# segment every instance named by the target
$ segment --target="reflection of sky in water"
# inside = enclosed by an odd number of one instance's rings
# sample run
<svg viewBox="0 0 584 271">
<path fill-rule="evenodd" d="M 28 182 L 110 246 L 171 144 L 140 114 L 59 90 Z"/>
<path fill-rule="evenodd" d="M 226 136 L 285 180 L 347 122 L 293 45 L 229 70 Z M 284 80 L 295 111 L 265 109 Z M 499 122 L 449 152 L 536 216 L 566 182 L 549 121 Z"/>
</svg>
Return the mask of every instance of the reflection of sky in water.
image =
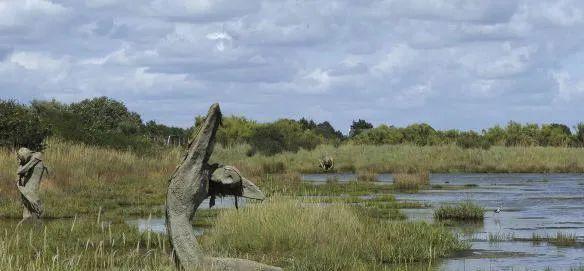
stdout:
<svg viewBox="0 0 584 271">
<path fill-rule="evenodd" d="M 576 234 L 578 242 L 584 243 L 584 174 L 431 174 L 431 185 L 456 185 L 475 184 L 479 186 L 461 190 L 428 190 L 413 194 L 399 194 L 395 197 L 401 200 L 429 202 L 434 209 L 445 203 L 454 203 L 466 200 L 474 201 L 487 209 L 486 217 L 483 224 L 460 225 L 453 228 L 462 238 L 471 242 L 473 250 L 470 254 L 445 260 L 438 268 L 438 270 L 543 270 L 549 267 L 553 270 L 568 270 L 572 267 L 584 266 L 584 244 L 576 247 L 558 247 L 545 243 L 535 244 L 529 241 L 488 242 L 490 233 L 508 238 L 531 238 L 534 233 L 545 236 L 550 235 L 554 236 L 558 232 Z M 330 177 L 335 177 L 340 183 L 356 179 L 356 174 L 336 173 L 338 174 L 307 174 L 303 176 L 304 180 L 317 183 L 324 183 Z M 407 209 L 403 211 L 412 219 L 432 222 L 433 209 Z M 391 174 L 379 174 L 379 182 L 393 182 Z M 497 215 L 493 212 L 498 206 L 502 206 L 503 212 Z"/>
<path fill-rule="evenodd" d="M 151 231 L 157 233 L 166 233 L 165 218 L 152 218 L 150 219 L 133 219 L 125 221 L 130 225 L 137 226 L 140 232 Z M 235 208 L 235 198 L 231 196 L 229 197 L 219 197 L 215 199 L 215 204 L 212 208 L 214 209 L 219 208 Z M 209 209 L 209 199 L 205 199 L 199 207 L 198 209 Z M 238 200 L 238 205 L 241 209 L 241 207 L 245 206 L 246 200 L 247 199 L 239 197 Z M 201 228 L 194 227 L 195 233 L 198 237 L 203 234 L 204 230 Z"/>
<path fill-rule="evenodd" d="M 576 234 L 578 242 L 584 242 L 584 175 L 579 174 L 434 174 L 431 177 L 431 184 L 444 184 L 448 182 L 455 185 L 477 184 L 478 187 L 461 190 L 436 190 L 422 191 L 416 194 L 398 194 L 397 199 L 429 202 L 435 209 L 444 203 L 454 203 L 463 200 L 473 200 L 487 209 L 486 217 L 483 224 L 457 227 L 455 231 L 460 233 L 462 238 L 470 240 L 474 250 L 472 255 L 445 260 L 439 270 L 527 270 L 543 270 L 549 267 L 553 270 L 566 270 L 584 265 L 584 246 L 570 247 L 558 247 L 545 243 L 535 244 L 529 241 L 488 242 L 490 233 L 508 238 L 531 238 L 533 234 L 554 236 L 558 232 Z M 413 219 L 432 221 L 433 210 L 429 209 L 405 210 L 406 214 Z M 498 206 L 502 206 L 503 212 L 497 215 L 493 212 Z"/>
<path fill-rule="evenodd" d="M 472 200 L 485 207 L 487 211 L 484 223 L 460 225 L 453 228 L 462 238 L 471 242 L 473 250 L 469 253 L 443 261 L 437 270 L 543 270 L 549 267 L 553 270 L 568 270 L 572 267 L 584 266 L 584 244 L 577 247 L 558 247 L 544 243 L 535 244 L 529 241 L 517 241 L 489 242 L 489 234 L 495 234 L 508 238 L 531 238 L 533 233 L 541 235 L 554 235 L 559 232 L 576 234 L 578 242 L 584 243 L 584 174 L 431 174 L 431 184 L 456 185 L 477 184 L 477 187 L 460 190 L 428 190 L 413 194 L 399 194 L 395 196 L 401 200 L 429 202 L 434 209 L 444 203 L 454 203 L 464 200 Z M 164 219 L 138 219 L 127 222 L 133 225 L 137 225 L 140 231 L 150 230 L 165 233 Z M 433 209 L 407 209 L 403 211 L 412 219 L 432 222 Z M 215 208 L 234 208 L 234 197 L 227 197 L 222 199 L 217 199 Z M 326 182 L 327 174 L 306 174 L 303 178 L 317 182 Z M 355 179 L 355 174 L 334 174 L 341 182 Z M 383 182 L 392 182 L 391 174 L 380 174 L 379 179 Z M 493 212 L 498 206 L 502 206 L 503 212 L 497 215 Z M 208 209 L 208 199 L 199 207 Z M 202 229 L 195 229 L 197 235 L 202 235 Z M 244 200 L 239 198 L 240 207 L 245 204 Z"/>
</svg>

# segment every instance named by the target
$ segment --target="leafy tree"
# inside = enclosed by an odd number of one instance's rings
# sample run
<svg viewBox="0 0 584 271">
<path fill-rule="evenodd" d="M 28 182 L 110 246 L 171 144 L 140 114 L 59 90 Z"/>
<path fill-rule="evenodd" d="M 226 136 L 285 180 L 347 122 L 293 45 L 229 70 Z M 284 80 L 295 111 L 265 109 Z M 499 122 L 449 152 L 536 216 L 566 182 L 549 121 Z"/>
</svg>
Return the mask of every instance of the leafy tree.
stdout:
<svg viewBox="0 0 584 271">
<path fill-rule="evenodd" d="M 317 124 L 315 128 L 311 129 L 318 135 L 320 135 L 326 139 L 340 141 L 344 139 L 344 137 L 341 131 L 335 130 L 333 126 L 327 121 L 324 121 L 324 122 Z"/>
<path fill-rule="evenodd" d="M 142 121 L 140 117 L 137 113 L 129 111 L 123 103 L 106 97 L 98 97 L 100 98 L 87 99 L 78 103 L 74 103 L 69 106 L 70 111 L 78 117 L 79 117 L 83 124 L 81 128 L 87 131 L 91 135 L 110 134 L 133 135 L 137 135 L 140 131 Z"/>
<path fill-rule="evenodd" d="M 584 122 L 581 122 L 577 124 L 575 128 L 576 130 L 576 132 L 574 136 L 575 140 L 577 146 L 584 146 Z"/>
<path fill-rule="evenodd" d="M 504 128 L 503 128 L 498 125 L 495 126 L 487 129 L 488 130 L 483 130 L 484 138 L 488 141 L 490 145 L 504 145 L 506 141 L 507 134 Z"/>
<path fill-rule="evenodd" d="M 432 145 L 437 141 L 437 132 L 429 125 L 425 123 L 415 124 L 410 125 L 403 129 L 404 139 L 406 142 L 414 144 L 419 146 Z"/>
<path fill-rule="evenodd" d="M 572 142 L 572 135 L 570 130 L 567 126 L 560 124 L 543 124 L 539 133 L 538 142 L 540 146 L 555 146 L 560 147 L 560 146 L 564 147 L 569 146 Z"/>
<path fill-rule="evenodd" d="M 287 119 L 282 119 L 272 123 L 260 124 L 255 130 L 249 141 L 253 148 L 258 151 L 267 155 L 274 155 L 274 154 L 286 151 L 297 151 L 301 149 L 311 150 L 323 142 L 323 138 L 310 130 L 305 130 L 299 122 Z"/>
<path fill-rule="evenodd" d="M 49 134 L 49 129 L 43 124 L 38 116 L 31 107 L 19 104 L 13 100 L 7 101 L 0 100 L 0 146 L 14 149 L 22 147 L 26 147 L 33 150 L 41 150 L 43 147 L 43 141 Z"/>
<path fill-rule="evenodd" d="M 491 145 L 489 141 L 483 136 L 479 135 L 477 132 L 473 131 L 468 131 L 466 132 L 461 132 L 458 137 L 456 141 L 457 146 L 466 149 L 472 148 L 476 148 L 489 149 Z"/>
<path fill-rule="evenodd" d="M 538 126 L 535 124 L 528 124 L 523 126 L 519 123 L 510 121 L 506 128 L 506 137 L 505 146 L 533 146 L 537 144 L 537 139 L 536 141 L 537 134 L 537 130 Z"/>
<path fill-rule="evenodd" d="M 353 121 L 350 127 L 349 137 L 353 137 L 356 136 L 362 132 L 366 130 L 374 128 L 372 127 L 374 126 L 370 123 L 362 119 L 360 119 L 356 121 Z"/>
<path fill-rule="evenodd" d="M 352 139 L 352 142 L 359 144 L 371 144 L 375 145 L 390 144 L 399 144 L 403 142 L 404 136 L 401 130 L 392 126 L 390 127 L 386 125 L 381 125 L 375 128 L 370 129 L 359 134 Z"/>
</svg>

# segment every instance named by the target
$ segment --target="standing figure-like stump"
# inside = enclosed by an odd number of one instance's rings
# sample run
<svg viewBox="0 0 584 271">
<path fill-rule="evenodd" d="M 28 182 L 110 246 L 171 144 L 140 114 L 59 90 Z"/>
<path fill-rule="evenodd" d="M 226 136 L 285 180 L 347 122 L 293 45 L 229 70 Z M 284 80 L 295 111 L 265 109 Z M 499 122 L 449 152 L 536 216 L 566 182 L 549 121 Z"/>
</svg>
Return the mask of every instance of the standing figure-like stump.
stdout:
<svg viewBox="0 0 584 271">
<path fill-rule="evenodd" d="M 42 215 L 43 210 L 40 198 L 38 192 L 43 175 L 46 170 L 43 161 L 42 154 L 39 152 L 33 152 L 26 148 L 20 148 L 17 153 L 17 157 L 19 161 L 19 164 L 17 172 L 18 178 L 16 185 L 20 193 L 22 202 L 24 206 L 23 211 L 23 221 L 30 219 L 38 219 Z"/>
<path fill-rule="evenodd" d="M 326 171 L 332 170 L 334 167 L 334 161 L 332 157 L 327 155 L 327 156 L 322 157 L 319 161 L 319 167 Z"/>
<path fill-rule="evenodd" d="M 281 270 L 281 268 L 266 265 L 248 260 L 227 258 L 214 258 L 205 256 L 195 237 L 194 230 L 190 222 L 199 206 L 206 198 L 210 197 L 212 205 L 216 196 L 224 196 L 229 195 L 262 200 L 266 197 L 252 182 L 242 177 L 238 170 L 233 167 L 215 164 L 211 165 L 207 163 L 213 151 L 216 132 L 222 118 L 221 112 L 218 104 L 213 104 L 209 110 L 206 119 L 200 128 L 195 139 L 189 143 L 188 150 L 183 160 L 170 178 L 167 194 L 166 205 L 166 228 L 173 250 L 174 260 L 178 267 L 187 270 L 199 269 L 206 270 Z"/>
</svg>

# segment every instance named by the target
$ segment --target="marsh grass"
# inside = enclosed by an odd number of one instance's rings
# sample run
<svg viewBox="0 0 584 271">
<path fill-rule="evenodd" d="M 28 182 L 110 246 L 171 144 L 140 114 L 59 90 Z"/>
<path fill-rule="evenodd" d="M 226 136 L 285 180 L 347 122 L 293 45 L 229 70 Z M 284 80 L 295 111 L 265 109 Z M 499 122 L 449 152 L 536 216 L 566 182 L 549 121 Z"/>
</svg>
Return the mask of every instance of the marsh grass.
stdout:
<svg viewBox="0 0 584 271">
<path fill-rule="evenodd" d="M 512 147 L 494 146 L 487 150 L 481 149 L 464 149 L 454 145 L 428 146 L 398 145 L 357 145 L 345 144 L 337 147 L 330 145 L 321 145 L 312 151 L 302 150 L 295 153 L 287 152 L 271 156 L 255 155 L 249 158 L 245 153 L 250 147 L 246 145 L 237 145 L 229 148 L 217 147 L 212 159 L 234 165 L 240 165 L 243 172 L 251 176 L 256 176 L 250 173 L 262 171 L 261 163 L 273 161 L 282 161 L 286 166 L 286 170 L 304 173 L 316 173 L 321 172 L 317 162 L 323 153 L 327 153 L 335 159 L 335 167 L 337 172 L 356 172 L 371 170 L 378 173 L 395 172 L 416 172 L 422 169 L 433 173 L 452 172 L 472 172 L 515 173 L 572 172 L 584 172 L 584 149 L 580 148 L 548 147 Z"/>
<path fill-rule="evenodd" d="M 542 242 L 547 242 L 553 245 L 561 247 L 575 246 L 577 243 L 577 237 L 574 233 L 558 232 L 554 235 L 550 235 L 548 234 L 544 235 L 536 233 L 533 233 L 530 240 L 535 244 L 544 243 Z"/>
<path fill-rule="evenodd" d="M 425 171 L 421 171 L 414 173 L 393 173 L 393 185 L 396 190 L 405 191 L 416 191 L 424 187 L 429 187 L 430 183 L 429 172 Z"/>
<path fill-rule="evenodd" d="M 45 218 L 55 218 L 72 217 L 76 215 L 90 215 L 98 212 L 100 206 L 104 214 L 112 217 L 124 215 L 138 215 L 145 216 L 152 212 L 156 215 L 163 215 L 161 206 L 164 202 L 164 194 L 169 176 L 173 171 L 181 154 L 179 149 L 169 149 L 164 153 L 153 156 L 141 156 L 125 151 L 119 151 L 68 143 L 55 140 L 49 140 L 44 155 L 44 160 L 49 172 L 44 178 L 41 184 L 41 197 L 45 206 Z M 15 187 L 15 170 L 17 165 L 15 156 L 11 151 L 4 149 L 0 153 L 0 217 L 9 218 L 20 218 L 21 214 L 20 200 Z"/>
<path fill-rule="evenodd" d="M 17 228 L 14 223 L 3 222 L 0 244 L 0 269 L 4 271 L 21 270 L 174 270 L 174 266 L 170 259 L 168 252 L 169 245 L 165 236 L 149 232 L 145 233 L 139 233 L 136 228 L 123 224 L 114 224 L 99 220 L 75 219 L 66 220 L 55 220 L 41 224 L 24 224 Z"/>
<path fill-rule="evenodd" d="M 484 215 L 485 211 L 484 208 L 471 201 L 465 201 L 457 204 L 451 205 L 443 205 L 434 211 L 434 218 L 438 220 L 444 220 L 467 221 L 481 221 L 484 219 Z"/>
<path fill-rule="evenodd" d="M 424 223 L 385 221 L 374 219 L 359 215 L 352 206 L 337 204 L 317 207 L 304 205 L 292 199 L 272 199 L 261 204 L 252 204 L 241 210 L 226 210 L 218 216 L 216 225 L 202 240 L 203 245 L 216 254 L 233 257 L 248 256 L 254 259 L 283 267 L 287 270 L 364 270 L 379 269 L 390 264 L 436 261 L 438 258 L 446 256 L 455 251 L 467 248 L 467 244 L 460 241 L 450 232 L 444 228 Z"/>
<path fill-rule="evenodd" d="M 549 240 L 550 243 L 557 246 L 572 246 L 576 244 L 576 235 L 572 233 L 557 232 L 555 236 Z"/>
<path fill-rule="evenodd" d="M 374 170 L 370 169 L 365 169 L 367 170 L 359 171 L 357 174 L 357 181 L 362 182 L 379 182 L 378 175 Z"/>
</svg>

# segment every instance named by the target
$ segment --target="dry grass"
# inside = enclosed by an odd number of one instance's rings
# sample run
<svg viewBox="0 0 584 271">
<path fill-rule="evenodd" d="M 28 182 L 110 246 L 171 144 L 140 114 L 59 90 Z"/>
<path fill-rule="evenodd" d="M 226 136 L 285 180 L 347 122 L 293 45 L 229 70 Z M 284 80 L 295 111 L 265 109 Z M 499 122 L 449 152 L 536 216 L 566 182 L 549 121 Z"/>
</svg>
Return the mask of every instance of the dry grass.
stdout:
<svg viewBox="0 0 584 271">
<path fill-rule="evenodd" d="M 163 212 L 160 206 L 164 203 L 167 180 L 176 166 L 181 154 L 178 149 L 170 149 L 166 152 L 155 156 L 138 156 L 130 152 L 119 151 L 62 142 L 55 140 L 49 140 L 44 155 L 45 164 L 49 170 L 49 174 L 45 176 L 41 184 L 41 195 L 46 207 L 46 217 L 72 217 L 76 215 L 96 213 L 101 207 L 106 213 L 119 211 L 125 214 L 144 215 Z M 7 150 L 0 150 L 0 217 L 9 217 L 16 218 L 21 216 L 20 200 L 16 191 L 14 184 L 17 162 L 14 154 Z"/>
<path fill-rule="evenodd" d="M 421 188 L 429 186 L 430 183 L 429 172 L 425 171 L 420 171 L 416 173 L 393 173 L 393 180 L 394 188 L 398 190 L 415 191 Z"/>
<path fill-rule="evenodd" d="M 546 172 L 584 172 L 584 148 L 546 147 L 510 147 L 494 146 L 487 150 L 479 149 L 463 149 L 455 145 L 435 146 L 385 145 L 378 146 L 358 145 L 342 145 L 338 147 L 330 145 L 321 145 L 311 151 L 302 150 L 296 153 L 288 152 L 269 157 L 261 155 L 245 156 L 249 146 L 239 145 L 228 148 L 216 148 L 214 159 L 230 164 L 240 165 L 243 172 L 253 177 L 256 171 L 261 174 L 263 163 L 282 162 L 288 171 L 307 173 L 316 173 L 321 172 L 317 162 L 324 153 L 331 155 L 334 159 L 336 172 L 357 172 L 369 170 L 379 173 L 402 172 L 416 172 L 422 169 L 435 173 L 442 172 L 531 172 L 535 173 Z"/>
</svg>

